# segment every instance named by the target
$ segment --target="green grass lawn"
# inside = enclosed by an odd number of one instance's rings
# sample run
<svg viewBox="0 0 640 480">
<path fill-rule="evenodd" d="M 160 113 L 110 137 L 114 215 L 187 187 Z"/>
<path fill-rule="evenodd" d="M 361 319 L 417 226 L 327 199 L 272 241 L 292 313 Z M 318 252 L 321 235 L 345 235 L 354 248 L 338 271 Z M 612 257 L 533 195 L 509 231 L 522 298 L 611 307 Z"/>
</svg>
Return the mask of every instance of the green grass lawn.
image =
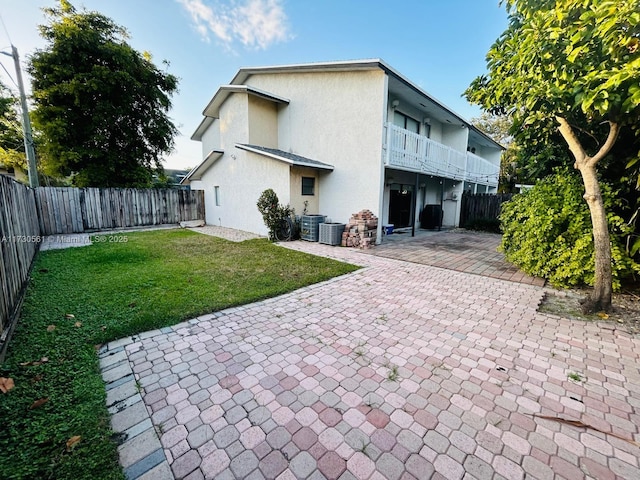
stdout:
<svg viewBox="0 0 640 480">
<path fill-rule="evenodd" d="M 0 478 L 67 479 L 123 479 L 105 405 L 105 392 L 98 365 L 96 349 L 99 344 L 133 334 L 174 324 L 199 315 L 273 296 L 356 270 L 354 266 L 278 247 L 263 239 L 236 243 L 183 230 L 126 233 L 127 243 L 94 242 L 93 246 L 41 252 L 37 257 L 19 323 L 9 347 L 6 361 L 0 368 L 0 377 L 11 377 L 16 387 L 0 397 Z M 75 435 L 82 439 L 70 448 L 66 442 Z M 43 356 L 49 360 L 39 365 L 20 365 L 25 363 L 39 361 Z M 37 407 L 33 403 L 42 399 L 47 401 Z"/>
</svg>

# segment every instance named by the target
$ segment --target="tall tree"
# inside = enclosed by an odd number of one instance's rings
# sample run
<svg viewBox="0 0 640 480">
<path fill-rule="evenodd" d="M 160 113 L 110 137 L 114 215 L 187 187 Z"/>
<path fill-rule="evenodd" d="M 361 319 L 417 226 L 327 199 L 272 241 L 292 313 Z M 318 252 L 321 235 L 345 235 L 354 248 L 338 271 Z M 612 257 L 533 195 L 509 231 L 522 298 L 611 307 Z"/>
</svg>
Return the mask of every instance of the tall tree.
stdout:
<svg viewBox="0 0 640 480">
<path fill-rule="evenodd" d="M 176 128 L 168 116 L 171 105 L 170 97 L 177 89 L 177 78 L 158 69 L 152 62 L 149 55 L 139 53 L 126 42 L 128 35 L 124 29 L 102 14 L 85 10 L 78 12 L 68 0 L 60 0 L 57 8 L 45 9 L 49 23 L 40 27 L 41 35 L 48 41 L 48 45 L 31 56 L 29 70 L 33 80 L 34 124 L 41 131 L 47 161 L 44 167 L 47 173 L 62 176 L 73 175 L 73 183 L 78 186 L 103 186 L 107 187 L 146 186 L 150 184 L 154 170 L 161 169 L 161 156 L 172 150 Z"/>
<path fill-rule="evenodd" d="M 506 148 L 502 153 L 500 165 L 500 170 L 498 190 L 499 193 L 509 193 L 514 192 L 516 183 L 528 183 L 522 179 L 520 162 L 520 157 L 518 153 L 519 149 L 511 133 L 513 121 L 510 115 L 497 115 L 487 112 L 483 112 L 480 116 L 471 119 L 471 123 Z"/>
<path fill-rule="evenodd" d="M 18 168 L 26 172 L 26 159 L 24 147 L 22 127 L 18 118 L 17 110 L 18 100 L 11 93 L 7 87 L 0 82 L 0 163 L 8 168 Z"/>
<path fill-rule="evenodd" d="M 611 307 L 612 282 L 610 238 L 596 167 L 614 147 L 621 129 L 631 128 L 637 131 L 640 111 L 640 0 L 506 0 L 510 25 L 487 53 L 488 74 L 474 80 L 466 93 L 468 99 L 493 112 L 510 112 L 523 132 L 536 131 L 536 138 L 540 138 L 540 132 L 547 132 L 550 139 L 554 130 L 560 133 L 573 156 L 574 166 L 580 172 L 585 190 L 584 197 L 589 207 L 592 224 L 595 254 L 595 282 L 593 291 L 583 304 L 584 311 L 607 310 Z"/>
</svg>

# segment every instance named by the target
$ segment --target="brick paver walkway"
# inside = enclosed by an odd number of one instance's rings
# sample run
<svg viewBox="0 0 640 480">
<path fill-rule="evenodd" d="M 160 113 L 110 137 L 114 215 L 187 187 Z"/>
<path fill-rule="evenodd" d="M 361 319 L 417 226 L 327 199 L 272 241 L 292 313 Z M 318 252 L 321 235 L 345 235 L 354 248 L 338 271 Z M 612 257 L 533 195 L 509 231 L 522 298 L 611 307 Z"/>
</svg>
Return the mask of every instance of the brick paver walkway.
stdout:
<svg viewBox="0 0 640 480">
<path fill-rule="evenodd" d="M 544 286 L 546 280 L 527 275 L 511 264 L 505 261 L 503 254 L 497 251 L 501 241 L 501 235 L 477 232 L 437 232 L 416 230 L 416 237 L 411 237 L 410 233 L 394 234 L 385 238 L 382 244 L 366 252 L 374 255 L 455 270 L 484 276 L 540 286 Z"/>
<path fill-rule="evenodd" d="M 303 479 L 571 479 L 638 479 L 639 447 L 623 439 L 639 441 L 640 414 L 639 340 L 605 324 L 572 321 L 536 312 L 544 291 L 538 287 L 363 254 L 347 249 L 296 241 L 287 247 L 344 259 L 367 266 L 360 271 L 269 300 L 208 315 L 179 325 L 111 343 L 100 352 L 114 429 L 125 433 L 119 453 L 128 478 Z M 580 420 L 594 428 L 585 428 L 542 418 L 538 415 Z"/>
</svg>

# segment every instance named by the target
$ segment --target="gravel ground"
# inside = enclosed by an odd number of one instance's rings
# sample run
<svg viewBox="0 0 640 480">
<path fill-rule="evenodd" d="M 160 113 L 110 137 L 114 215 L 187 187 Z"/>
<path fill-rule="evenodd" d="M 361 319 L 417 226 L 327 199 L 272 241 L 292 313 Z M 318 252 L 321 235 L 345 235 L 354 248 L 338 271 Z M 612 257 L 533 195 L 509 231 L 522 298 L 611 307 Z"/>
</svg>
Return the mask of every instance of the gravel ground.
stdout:
<svg viewBox="0 0 640 480">
<path fill-rule="evenodd" d="M 249 232 L 213 225 L 207 225 L 203 227 L 195 227 L 189 229 L 196 232 L 208 235 L 220 237 L 230 241 L 239 242 L 251 239 L 261 238 L 259 235 Z"/>
</svg>

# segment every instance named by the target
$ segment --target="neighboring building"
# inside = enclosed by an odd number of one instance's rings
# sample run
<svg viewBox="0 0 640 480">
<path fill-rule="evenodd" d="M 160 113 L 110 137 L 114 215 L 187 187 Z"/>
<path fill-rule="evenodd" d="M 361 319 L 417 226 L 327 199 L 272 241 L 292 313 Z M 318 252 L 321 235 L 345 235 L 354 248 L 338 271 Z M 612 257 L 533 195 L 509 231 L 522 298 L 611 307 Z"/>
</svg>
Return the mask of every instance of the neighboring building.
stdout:
<svg viewBox="0 0 640 480">
<path fill-rule="evenodd" d="M 13 179 L 15 176 L 13 168 L 7 168 L 4 164 L 0 163 L 0 174 L 12 177 Z"/>
<path fill-rule="evenodd" d="M 529 184 L 515 184 L 514 187 L 516 193 L 522 193 L 527 191 L 531 189 L 535 185 Z"/>
<path fill-rule="evenodd" d="M 20 168 L 8 167 L 2 163 L 0 163 L 0 175 L 5 175 L 19 182 L 23 183 L 28 184 L 28 177 L 27 173 L 21 170 Z"/>
<path fill-rule="evenodd" d="M 166 177 L 168 186 L 172 188 L 179 188 L 188 189 L 188 186 L 181 183 L 191 170 L 174 169 L 170 169 L 164 168 L 164 174 Z"/>
<path fill-rule="evenodd" d="M 381 219 L 377 232 L 380 241 L 383 224 L 394 224 L 396 228 L 419 225 L 419 216 L 425 204 L 441 206 L 444 226 L 458 226 L 461 194 L 464 190 L 480 193 L 497 191 L 502 147 L 496 142 L 379 59 L 367 60 L 248 68 L 241 68 L 229 85 L 221 86 L 203 111 L 204 118 L 191 138 L 202 142 L 204 160 L 182 181 L 195 189 L 204 189 L 207 223 L 263 234 L 267 232 L 256 206 L 260 194 L 267 188 L 273 188 L 282 203 L 288 203 L 301 215 L 307 202 L 307 212 L 327 215 L 332 221 L 347 222 L 353 213 L 368 208 Z"/>
</svg>

